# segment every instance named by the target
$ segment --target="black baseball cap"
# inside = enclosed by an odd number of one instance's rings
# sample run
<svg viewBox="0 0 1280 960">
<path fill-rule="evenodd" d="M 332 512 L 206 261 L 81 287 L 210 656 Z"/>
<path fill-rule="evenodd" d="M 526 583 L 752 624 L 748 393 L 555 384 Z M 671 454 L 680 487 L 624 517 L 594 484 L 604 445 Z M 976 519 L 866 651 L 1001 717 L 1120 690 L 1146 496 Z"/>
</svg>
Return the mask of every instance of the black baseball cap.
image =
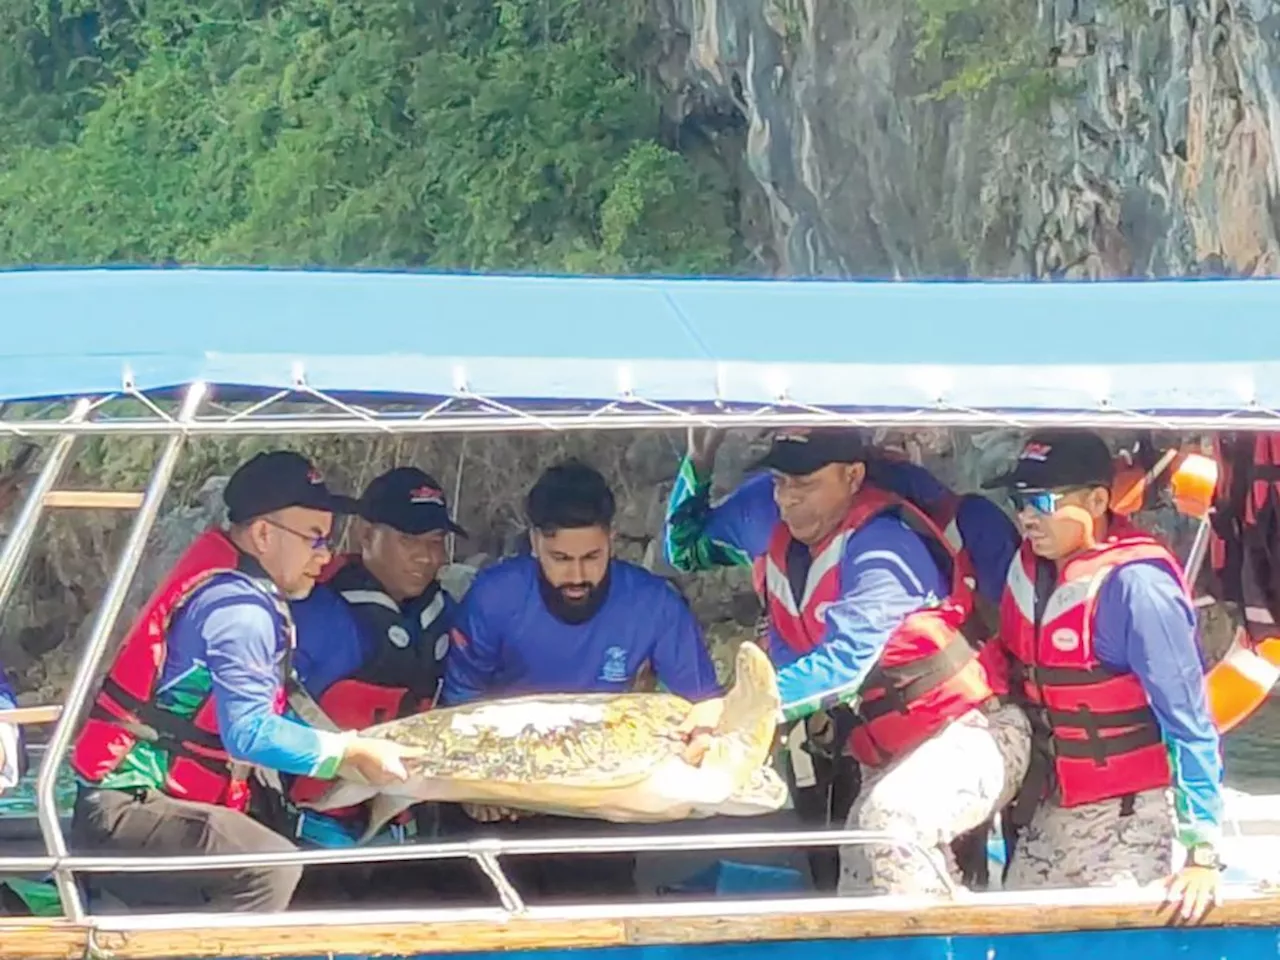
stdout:
<svg viewBox="0 0 1280 960">
<path fill-rule="evenodd" d="M 368 521 L 388 525 L 403 533 L 416 534 L 443 530 L 467 537 L 467 532 L 450 517 L 442 486 L 430 475 L 415 467 L 397 467 L 375 478 L 369 485 L 360 499 L 359 514 Z"/>
<path fill-rule="evenodd" d="M 1089 431 L 1047 430 L 1032 435 L 1024 445 L 1013 469 L 983 484 L 984 489 L 1008 488 L 1020 491 L 1043 491 L 1071 487 L 1110 487 L 1114 477 L 1114 464 L 1112 454 L 1101 437 Z"/>
<path fill-rule="evenodd" d="M 223 498 L 228 510 L 228 519 L 234 523 L 242 523 L 293 505 L 339 514 L 350 514 L 356 512 L 356 502 L 353 498 L 332 492 L 326 485 L 320 473 L 309 460 L 296 452 L 279 450 L 256 454 L 233 473 L 224 489 Z"/>
<path fill-rule="evenodd" d="M 769 451 L 752 469 L 769 469 L 793 476 L 805 476 L 833 463 L 858 463 L 867 460 L 869 446 L 861 432 L 853 428 L 841 427 L 820 427 L 816 428 L 789 428 L 780 430 L 774 434 Z"/>
</svg>

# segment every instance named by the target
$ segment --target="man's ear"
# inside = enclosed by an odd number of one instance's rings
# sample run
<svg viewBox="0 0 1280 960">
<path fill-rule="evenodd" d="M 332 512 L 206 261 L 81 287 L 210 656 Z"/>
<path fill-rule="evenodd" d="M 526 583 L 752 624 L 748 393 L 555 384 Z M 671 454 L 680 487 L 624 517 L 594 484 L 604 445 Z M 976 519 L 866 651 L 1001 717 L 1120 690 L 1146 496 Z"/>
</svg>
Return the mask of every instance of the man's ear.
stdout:
<svg viewBox="0 0 1280 960">
<path fill-rule="evenodd" d="M 1088 491 L 1085 500 L 1085 507 L 1094 519 L 1102 518 L 1110 508 L 1111 500 L 1109 489 L 1096 487 Z"/>
<path fill-rule="evenodd" d="M 866 478 L 866 463 L 858 462 L 848 465 L 848 476 L 850 488 L 855 493 L 860 490 L 864 483 Z"/>
<path fill-rule="evenodd" d="M 260 556 L 266 552 L 271 536 L 272 526 L 267 517 L 261 517 L 251 520 L 245 527 L 245 538 L 248 544 L 255 554 Z"/>
</svg>

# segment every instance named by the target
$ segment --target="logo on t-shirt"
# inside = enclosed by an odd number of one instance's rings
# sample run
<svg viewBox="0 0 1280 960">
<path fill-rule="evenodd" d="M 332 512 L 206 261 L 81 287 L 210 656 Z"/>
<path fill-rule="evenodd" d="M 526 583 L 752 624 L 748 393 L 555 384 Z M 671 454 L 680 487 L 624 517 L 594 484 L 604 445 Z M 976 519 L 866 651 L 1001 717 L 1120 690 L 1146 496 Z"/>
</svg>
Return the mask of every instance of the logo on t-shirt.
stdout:
<svg viewBox="0 0 1280 960">
<path fill-rule="evenodd" d="M 626 650 L 619 646 L 611 646 L 605 652 L 604 661 L 599 678 L 602 682 L 613 683 L 624 683 L 628 678 Z"/>
</svg>

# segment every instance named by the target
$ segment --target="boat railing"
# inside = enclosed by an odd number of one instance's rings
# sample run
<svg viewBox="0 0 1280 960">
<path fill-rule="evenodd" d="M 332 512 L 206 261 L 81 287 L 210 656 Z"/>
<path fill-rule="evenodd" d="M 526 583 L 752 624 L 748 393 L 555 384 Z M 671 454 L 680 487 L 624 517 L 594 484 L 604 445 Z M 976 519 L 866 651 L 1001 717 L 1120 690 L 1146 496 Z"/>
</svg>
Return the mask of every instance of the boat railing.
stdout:
<svg viewBox="0 0 1280 960">
<path fill-rule="evenodd" d="M 134 394 L 159 415 L 165 441 L 144 491 L 127 497 L 83 500 L 53 497 L 53 504 L 126 506 L 137 511 L 97 611 L 63 708 L 48 718 L 55 726 L 42 755 L 36 785 L 37 816 L 45 848 L 45 856 L 0 857 L 0 871 L 53 873 L 67 918 L 80 923 L 88 916 L 77 873 L 210 870 L 263 866 L 307 865 L 467 858 L 477 863 L 493 885 L 505 910 L 523 912 L 524 902 L 502 868 L 498 858 L 576 852 L 642 852 L 880 844 L 907 848 L 928 861 L 951 896 L 958 890 L 945 870 L 919 844 L 887 834 L 858 831 L 743 832 L 722 834 L 559 838 L 553 840 L 484 838 L 465 842 L 212 856 L 192 855 L 157 857 L 71 855 L 59 818 L 56 794 L 57 780 L 83 711 L 90 698 L 115 627 L 184 444 L 196 426 L 198 412 L 207 392 L 205 383 L 190 384 L 175 415 L 166 414 L 140 394 Z M 64 418 L 0 554 L 0 612 L 9 599 L 38 522 L 70 454 L 74 440 L 94 426 L 91 417 L 104 401 L 81 399 Z"/>
<path fill-rule="evenodd" d="M 84 874 L 209 870 L 280 866 L 463 859 L 477 863 L 492 884 L 505 911 L 520 914 L 526 905 L 502 868 L 501 858 L 576 852 L 630 853 L 889 845 L 925 858 L 951 900 L 963 893 L 936 857 L 912 840 L 885 833 L 851 830 L 809 831 L 745 831 L 720 833 L 595 836 L 547 839 L 480 838 L 466 841 L 216 856 L 91 856 L 71 854 L 59 817 L 57 785 L 68 751 L 106 660 L 115 628 L 185 442 L 192 436 L 457 432 L 510 429 L 679 427 L 705 419 L 686 411 L 654 407 L 628 395 L 603 409 L 619 408 L 616 417 L 581 411 L 562 415 L 517 410 L 460 389 L 459 395 L 418 413 L 380 415 L 340 402 L 307 386 L 300 371 L 293 391 L 284 391 L 235 414 L 215 403 L 212 417 L 196 417 L 207 392 L 203 383 L 191 383 L 176 410 L 164 410 L 128 382 L 116 396 L 80 399 L 55 420 L 0 420 L 0 434 L 51 437 L 40 468 L 0 552 L 0 615 L 10 600 L 45 507 L 132 509 L 136 515 L 113 568 L 61 710 L 49 709 L 41 719 L 54 724 L 36 775 L 36 809 L 45 854 L 38 856 L 0 857 L 0 872 L 53 874 L 67 920 L 83 924 L 89 915 L 78 879 Z M 54 489 L 78 437 L 128 434 L 164 439 L 144 491 L 108 496 L 84 496 Z M 719 426 L 748 425 L 759 427 L 812 422 L 822 411 L 782 399 L 778 408 L 771 405 L 752 411 L 718 410 L 704 420 Z M 302 394 L 329 406 L 329 415 L 272 418 L 266 408 L 289 394 Z M 142 403 L 153 416 L 129 421 L 102 416 L 103 405 L 116 397 Z M 936 416 L 950 425 L 970 422 L 950 411 Z M 453 409 L 454 399 L 480 405 L 482 411 Z M 790 904 L 817 902 L 813 897 L 795 897 Z M 637 405 L 648 411 L 633 417 Z"/>
<path fill-rule="evenodd" d="M 283 852 L 209 856 L 197 854 L 166 856 L 54 856 L 0 857 L 0 872 L 51 873 L 72 885 L 77 873 L 126 873 L 181 872 L 298 865 L 353 864 L 459 859 L 475 861 L 493 885 L 503 909 L 513 914 L 524 914 L 527 905 L 502 868 L 499 858 L 507 856 L 541 856 L 557 854 L 662 853 L 819 847 L 874 844 L 899 848 L 924 859 L 933 870 L 949 899 L 955 899 L 960 891 L 946 870 L 920 843 L 891 833 L 859 830 L 833 830 L 829 831 L 754 831 L 689 835 L 676 834 L 558 837 L 551 839 L 480 838 L 465 841 L 351 848 L 307 849 Z"/>
</svg>

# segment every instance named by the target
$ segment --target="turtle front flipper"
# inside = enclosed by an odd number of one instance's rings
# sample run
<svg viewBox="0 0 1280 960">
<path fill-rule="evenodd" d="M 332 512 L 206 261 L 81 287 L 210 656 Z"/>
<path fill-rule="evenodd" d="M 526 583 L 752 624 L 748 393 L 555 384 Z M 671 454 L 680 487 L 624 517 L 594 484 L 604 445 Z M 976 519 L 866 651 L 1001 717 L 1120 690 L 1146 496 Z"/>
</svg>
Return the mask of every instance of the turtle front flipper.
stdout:
<svg viewBox="0 0 1280 960">
<path fill-rule="evenodd" d="M 734 793 L 743 788 L 768 761 L 772 753 L 781 706 L 776 672 L 767 655 L 755 643 L 743 643 L 738 648 L 735 664 L 735 682 L 724 698 L 723 710 L 712 736 L 710 745 L 701 765 L 726 767 L 733 770 Z"/>
<path fill-rule="evenodd" d="M 357 842 L 357 845 L 366 845 L 389 823 L 406 810 L 418 803 L 416 798 L 385 792 L 375 795 L 369 804 L 368 814 L 369 818 L 367 827 Z"/>
</svg>

